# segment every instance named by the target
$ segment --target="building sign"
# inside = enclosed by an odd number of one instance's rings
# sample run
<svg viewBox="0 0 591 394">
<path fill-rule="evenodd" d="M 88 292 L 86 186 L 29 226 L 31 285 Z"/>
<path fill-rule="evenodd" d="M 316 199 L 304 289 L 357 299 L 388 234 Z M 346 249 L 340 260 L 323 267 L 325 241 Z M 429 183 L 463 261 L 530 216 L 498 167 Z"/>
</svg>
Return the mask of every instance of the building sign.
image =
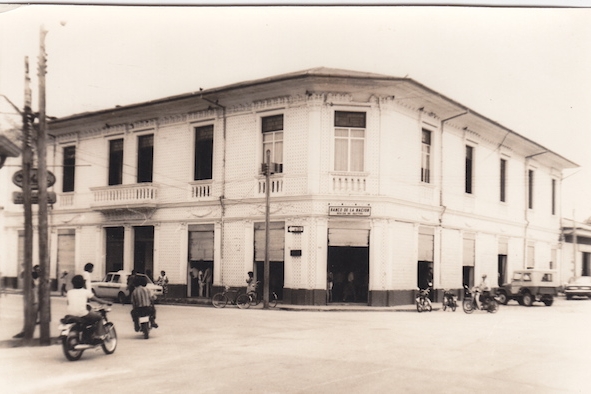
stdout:
<svg viewBox="0 0 591 394">
<path fill-rule="evenodd" d="M 329 216 L 370 216 L 371 212 L 371 206 L 329 206 Z"/>
<path fill-rule="evenodd" d="M 24 175 L 23 170 L 19 170 L 13 174 L 12 180 L 15 185 L 23 189 Z M 38 168 L 32 168 L 30 172 L 30 176 L 31 188 L 33 191 L 38 189 Z M 54 185 L 56 181 L 55 175 L 51 172 L 47 170 L 47 186 L 48 188 Z"/>
<path fill-rule="evenodd" d="M 16 204 L 24 204 L 24 196 L 23 192 L 13 192 L 13 203 Z M 56 193 L 54 192 L 47 192 L 47 203 L 50 204 L 55 204 L 57 200 L 56 197 Z M 31 193 L 31 204 L 38 204 L 39 200 L 39 195 L 38 191 L 34 190 Z"/>
<path fill-rule="evenodd" d="M 293 233 L 302 233 L 304 231 L 304 227 L 302 226 L 288 226 L 288 232 Z"/>
</svg>

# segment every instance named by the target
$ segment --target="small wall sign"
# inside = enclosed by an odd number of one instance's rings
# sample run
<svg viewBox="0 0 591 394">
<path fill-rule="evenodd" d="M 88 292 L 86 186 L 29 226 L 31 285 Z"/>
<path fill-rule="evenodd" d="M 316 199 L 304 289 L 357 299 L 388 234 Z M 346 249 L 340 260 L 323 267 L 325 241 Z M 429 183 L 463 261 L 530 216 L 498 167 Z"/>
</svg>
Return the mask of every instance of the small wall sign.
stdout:
<svg viewBox="0 0 591 394">
<path fill-rule="evenodd" d="M 371 216 L 371 207 L 367 206 L 329 206 L 329 216 Z"/>
<path fill-rule="evenodd" d="M 288 226 L 288 232 L 293 233 L 302 233 L 304 231 L 304 227 L 302 226 Z"/>
</svg>

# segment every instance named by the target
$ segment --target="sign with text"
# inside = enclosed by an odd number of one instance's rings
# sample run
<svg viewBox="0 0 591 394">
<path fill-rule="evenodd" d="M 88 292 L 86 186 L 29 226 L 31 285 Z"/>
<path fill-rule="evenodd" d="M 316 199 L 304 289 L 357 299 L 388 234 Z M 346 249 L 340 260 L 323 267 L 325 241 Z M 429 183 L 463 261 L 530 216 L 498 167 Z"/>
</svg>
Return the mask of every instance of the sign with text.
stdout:
<svg viewBox="0 0 591 394">
<path fill-rule="evenodd" d="M 367 206 L 329 206 L 329 216 L 371 216 L 371 207 Z"/>
<path fill-rule="evenodd" d="M 24 197 L 23 192 L 13 192 L 13 203 L 16 204 L 24 204 Z M 50 204 L 55 204 L 56 202 L 56 193 L 54 192 L 48 192 L 47 195 L 47 203 Z M 32 191 L 31 194 L 31 204 L 38 204 L 39 199 L 39 195 L 38 191 Z"/>
</svg>

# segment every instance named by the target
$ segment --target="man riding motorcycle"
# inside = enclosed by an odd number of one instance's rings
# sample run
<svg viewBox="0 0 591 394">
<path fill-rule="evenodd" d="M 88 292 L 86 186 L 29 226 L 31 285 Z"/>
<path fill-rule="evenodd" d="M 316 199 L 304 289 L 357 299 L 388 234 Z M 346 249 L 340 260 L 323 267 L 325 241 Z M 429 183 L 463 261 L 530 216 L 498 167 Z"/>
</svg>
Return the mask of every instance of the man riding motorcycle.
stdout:
<svg viewBox="0 0 591 394">
<path fill-rule="evenodd" d="M 88 300 L 93 301 L 103 304 L 111 305 L 111 303 L 94 296 L 91 290 L 85 287 L 85 278 L 81 275 L 75 275 L 71 281 L 73 286 L 74 287 L 67 292 L 67 311 L 68 315 L 77 316 L 81 317 L 90 324 L 93 324 L 94 330 L 94 337 L 98 339 L 103 339 L 106 335 L 105 329 L 103 325 L 99 324 L 102 319 L 102 315 L 92 310 L 88 310 L 87 305 Z"/>
<path fill-rule="evenodd" d="M 150 323 L 153 328 L 159 328 L 155 321 L 156 313 L 153 303 L 154 298 L 149 289 L 146 288 L 147 282 L 146 278 L 142 276 L 136 276 L 134 279 L 134 289 L 131 295 L 131 299 L 133 307 L 131 314 L 134 323 L 134 327 L 136 332 L 140 331 L 139 318 L 143 316 L 150 316 Z"/>
<path fill-rule="evenodd" d="M 475 292 L 474 295 L 476 303 L 478 309 L 482 309 L 482 303 L 489 299 L 491 290 L 487 280 L 487 275 L 483 273 L 481 283 L 477 286 L 473 287 Z"/>
</svg>

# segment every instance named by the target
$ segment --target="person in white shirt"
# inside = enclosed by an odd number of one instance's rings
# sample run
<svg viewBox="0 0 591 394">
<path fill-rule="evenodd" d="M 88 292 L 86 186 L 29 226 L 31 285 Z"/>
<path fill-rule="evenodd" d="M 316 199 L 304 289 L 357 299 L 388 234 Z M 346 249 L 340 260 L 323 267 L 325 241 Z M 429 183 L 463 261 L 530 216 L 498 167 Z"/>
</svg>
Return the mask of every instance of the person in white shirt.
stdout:
<svg viewBox="0 0 591 394">
<path fill-rule="evenodd" d="M 84 271 L 82 275 L 85 281 L 85 286 L 88 290 L 92 290 L 91 272 L 92 274 L 94 267 L 92 263 L 87 263 L 84 267 Z"/>
<path fill-rule="evenodd" d="M 83 275 L 75 275 L 72 280 L 73 289 L 70 289 L 67 293 L 67 315 L 82 317 L 89 323 L 94 324 L 94 336 L 102 339 L 106 333 L 103 324 L 98 324 L 102 318 L 101 314 L 87 309 L 87 303 L 89 300 L 103 304 L 112 305 L 107 301 L 103 300 L 95 296 L 90 289 L 85 288 L 85 281 Z"/>
</svg>

